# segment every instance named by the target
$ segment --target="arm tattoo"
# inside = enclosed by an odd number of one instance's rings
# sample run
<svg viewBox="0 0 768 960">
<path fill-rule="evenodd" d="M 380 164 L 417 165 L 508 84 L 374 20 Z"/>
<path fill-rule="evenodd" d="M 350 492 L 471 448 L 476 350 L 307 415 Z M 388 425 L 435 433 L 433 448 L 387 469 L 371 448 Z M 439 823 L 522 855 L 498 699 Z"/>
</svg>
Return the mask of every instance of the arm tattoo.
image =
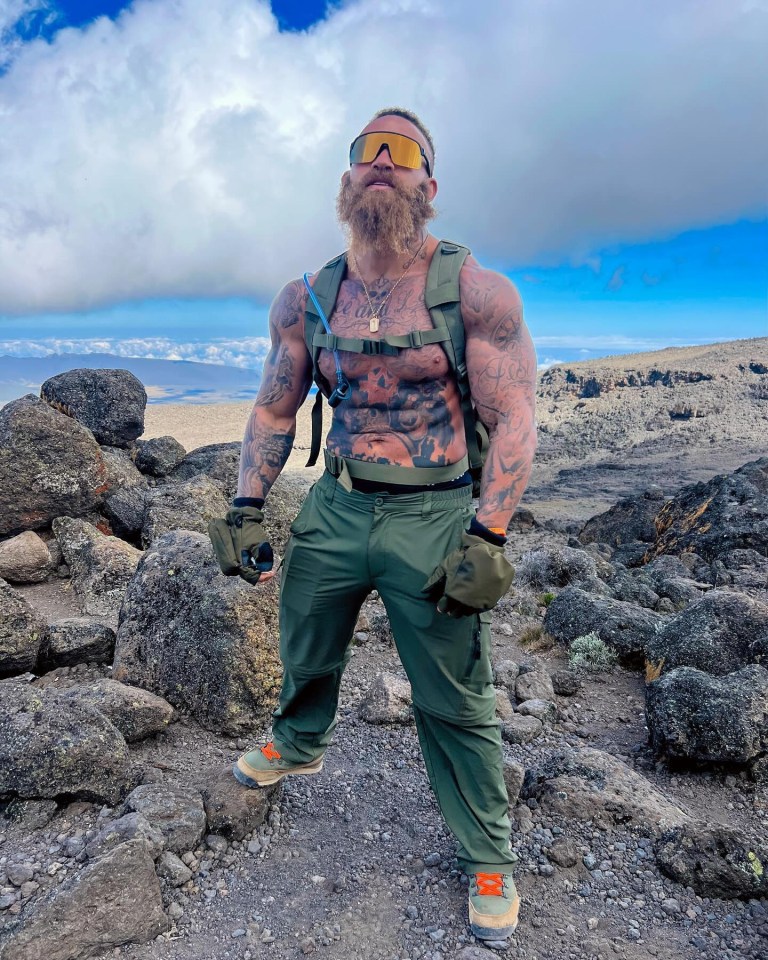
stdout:
<svg viewBox="0 0 768 960">
<path fill-rule="evenodd" d="M 294 390 L 294 362 L 287 348 L 276 343 L 271 349 L 264 364 L 262 383 L 256 402 L 259 406 L 268 406 L 281 400 L 286 393 Z"/>
<path fill-rule="evenodd" d="M 292 449 L 295 433 L 278 433 L 269 427 L 261 424 L 258 418 L 258 410 L 254 409 L 247 426 L 241 452 L 238 496 L 256 497 L 265 498 L 284 466 Z"/>
</svg>

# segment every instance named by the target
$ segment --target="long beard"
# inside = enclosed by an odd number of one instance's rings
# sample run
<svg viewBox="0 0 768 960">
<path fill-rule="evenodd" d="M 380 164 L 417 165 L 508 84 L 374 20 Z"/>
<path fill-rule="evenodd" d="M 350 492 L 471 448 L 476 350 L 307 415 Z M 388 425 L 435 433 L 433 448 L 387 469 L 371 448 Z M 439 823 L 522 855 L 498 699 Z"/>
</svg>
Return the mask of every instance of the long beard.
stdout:
<svg viewBox="0 0 768 960">
<path fill-rule="evenodd" d="M 371 172 L 359 183 L 353 184 L 347 172 L 342 178 L 336 204 L 338 218 L 349 234 L 353 245 L 357 250 L 368 249 L 383 253 L 405 254 L 428 222 L 437 214 L 426 194 L 426 183 L 412 189 L 403 185 L 390 176 Z M 366 190 L 367 186 L 374 182 L 384 182 L 391 185 L 391 190 Z"/>
</svg>

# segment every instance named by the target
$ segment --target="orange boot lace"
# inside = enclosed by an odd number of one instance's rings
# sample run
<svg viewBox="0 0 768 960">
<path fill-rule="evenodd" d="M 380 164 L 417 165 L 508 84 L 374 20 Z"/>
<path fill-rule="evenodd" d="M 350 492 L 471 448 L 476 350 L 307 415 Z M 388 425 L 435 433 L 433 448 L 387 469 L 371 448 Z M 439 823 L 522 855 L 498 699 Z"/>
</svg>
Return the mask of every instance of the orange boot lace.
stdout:
<svg viewBox="0 0 768 960">
<path fill-rule="evenodd" d="M 501 873 L 483 873 L 479 872 L 475 874 L 477 886 L 477 895 L 482 896 L 504 896 L 504 875 Z"/>
<path fill-rule="evenodd" d="M 260 749 L 265 758 L 270 761 L 282 759 L 279 753 L 275 748 L 273 742 L 270 742 Z"/>
</svg>

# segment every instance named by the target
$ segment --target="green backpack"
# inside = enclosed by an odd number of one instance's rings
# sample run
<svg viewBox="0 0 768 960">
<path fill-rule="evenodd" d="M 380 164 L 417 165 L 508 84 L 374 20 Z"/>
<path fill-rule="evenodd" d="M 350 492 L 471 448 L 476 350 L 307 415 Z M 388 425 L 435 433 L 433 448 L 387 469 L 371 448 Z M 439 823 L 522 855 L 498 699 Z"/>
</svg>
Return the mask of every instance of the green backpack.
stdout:
<svg viewBox="0 0 768 960">
<path fill-rule="evenodd" d="M 459 274 L 469 252 L 469 248 L 441 239 L 431 262 L 426 282 L 425 301 L 434 325 L 433 330 L 417 330 L 405 335 L 388 335 L 377 340 L 343 337 L 326 332 L 312 300 L 308 299 L 305 314 L 305 340 L 313 362 L 313 378 L 319 389 L 312 412 L 312 438 L 310 456 L 306 466 L 313 466 L 318 460 L 322 436 L 322 399 L 331 395 L 331 386 L 319 371 L 318 362 L 321 349 L 376 355 L 396 355 L 403 349 L 417 349 L 429 344 L 440 343 L 456 376 L 464 422 L 468 457 L 474 496 L 479 494 L 482 467 L 486 457 L 489 441 L 487 430 L 480 420 L 472 401 L 465 357 L 465 332 L 460 306 Z M 331 317 L 347 266 L 346 252 L 327 262 L 317 275 L 312 290 L 326 317 Z"/>
</svg>

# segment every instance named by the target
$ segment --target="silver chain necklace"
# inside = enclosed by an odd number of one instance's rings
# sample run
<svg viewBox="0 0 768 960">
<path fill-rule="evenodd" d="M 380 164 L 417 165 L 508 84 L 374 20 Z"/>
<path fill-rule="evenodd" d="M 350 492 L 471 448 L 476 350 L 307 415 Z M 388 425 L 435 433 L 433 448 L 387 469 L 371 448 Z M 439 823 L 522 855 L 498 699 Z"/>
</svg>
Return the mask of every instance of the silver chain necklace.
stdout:
<svg viewBox="0 0 768 960">
<path fill-rule="evenodd" d="M 373 333 L 378 332 L 381 314 L 386 304 L 396 288 L 408 273 L 411 267 L 417 258 L 427 240 L 428 233 L 423 239 L 417 250 L 408 261 L 403 272 L 387 293 L 377 308 L 374 307 L 368 288 L 357 263 L 354 253 L 350 250 L 352 261 L 355 269 L 362 283 L 371 315 L 369 322 L 369 330 Z"/>
</svg>

